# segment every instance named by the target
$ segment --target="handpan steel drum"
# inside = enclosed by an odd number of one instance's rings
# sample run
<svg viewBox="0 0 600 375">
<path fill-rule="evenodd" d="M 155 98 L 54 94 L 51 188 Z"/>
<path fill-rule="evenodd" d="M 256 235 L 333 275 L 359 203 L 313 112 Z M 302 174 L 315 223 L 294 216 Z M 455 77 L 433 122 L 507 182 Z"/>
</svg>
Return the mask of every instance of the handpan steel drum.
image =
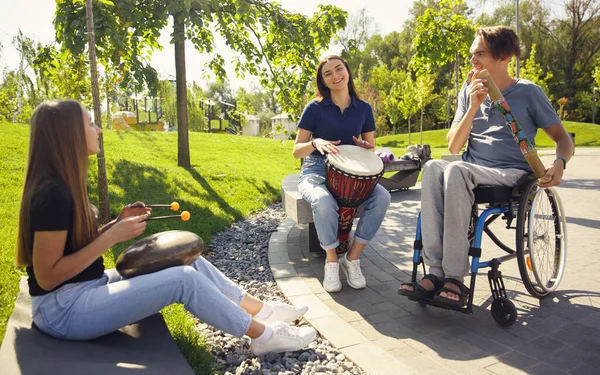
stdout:
<svg viewBox="0 0 600 375">
<path fill-rule="evenodd" d="M 201 254 L 204 246 L 202 239 L 194 233 L 188 231 L 172 230 L 173 231 L 160 232 L 144 238 L 130 246 L 118 257 L 116 264 L 116 269 L 121 276 L 129 278 L 158 271 L 170 267 L 192 264 Z"/>
<path fill-rule="evenodd" d="M 384 172 L 384 166 L 380 157 L 361 147 L 349 145 L 338 146 L 340 152 L 336 154 L 329 154 L 326 159 L 326 186 L 337 201 L 339 218 L 338 225 L 338 240 L 340 244 L 336 250 L 339 255 L 349 251 L 349 235 L 351 230 L 356 209 L 370 196 Z"/>
</svg>

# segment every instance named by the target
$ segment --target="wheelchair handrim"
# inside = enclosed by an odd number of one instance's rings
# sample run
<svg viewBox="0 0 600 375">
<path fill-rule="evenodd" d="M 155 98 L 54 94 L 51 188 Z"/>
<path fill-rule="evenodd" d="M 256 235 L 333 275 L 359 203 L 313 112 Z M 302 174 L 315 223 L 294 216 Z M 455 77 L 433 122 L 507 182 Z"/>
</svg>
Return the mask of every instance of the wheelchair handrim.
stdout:
<svg viewBox="0 0 600 375">
<path fill-rule="evenodd" d="M 567 238 L 566 231 L 566 220 L 563 213 L 562 203 L 555 189 L 551 188 L 538 189 L 532 202 L 530 211 L 528 216 L 528 240 L 527 240 L 532 269 L 538 287 L 548 293 L 556 290 L 563 277 L 566 259 L 566 242 Z M 554 243 L 554 250 L 556 263 L 554 266 L 553 278 L 546 280 L 542 279 L 541 264 L 538 264 L 536 259 L 531 252 L 535 249 L 536 209 L 539 204 L 542 197 L 547 197 L 550 206 L 554 217 L 553 223 L 555 236 Z M 555 254 L 558 249 L 558 255 Z"/>
</svg>

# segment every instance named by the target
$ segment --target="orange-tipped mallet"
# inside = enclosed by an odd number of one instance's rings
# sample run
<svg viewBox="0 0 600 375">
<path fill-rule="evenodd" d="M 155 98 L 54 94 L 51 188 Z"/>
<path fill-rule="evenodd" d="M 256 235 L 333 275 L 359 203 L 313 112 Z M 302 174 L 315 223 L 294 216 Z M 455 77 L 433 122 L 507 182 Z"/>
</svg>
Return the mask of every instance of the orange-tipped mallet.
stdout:
<svg viewBox="0 0 600 375">
<path fill-rule="evenodd" d="M 149 217 L 144 221 L 157 220 L 168 219 L 179 218 L 183 221 L 187 221 L 189 220 L 191 216 L 189 212 L 187 211 L 183 211 L 181 214 L 177 215 L 164 216 L 156 217 Z"/>
<path fill-rule="evenodd" d="M 145 205 L 145 207 L 158 208 L 169 208 L 173 211 L 178 211 L 180 207 L 179 203 L 178 202 L 174 202 L 170 204 L 155 204 Z M 135 205 L 137 206 L 132 206 L 132 208 L 139 208 L 143 206 Z"/>
</svg>

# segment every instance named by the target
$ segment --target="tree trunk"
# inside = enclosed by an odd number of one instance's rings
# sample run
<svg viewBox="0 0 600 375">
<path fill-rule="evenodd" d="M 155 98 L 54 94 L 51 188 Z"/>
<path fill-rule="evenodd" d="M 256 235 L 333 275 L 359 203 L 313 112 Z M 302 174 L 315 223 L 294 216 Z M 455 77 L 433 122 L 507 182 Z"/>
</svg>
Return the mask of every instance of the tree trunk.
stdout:
<svg viewBox="0 0 600 375">
<path fill-rule="evenodd" d="M 420 127 L 420 145 L 423 145 L 423 117 L 424 109 L 421 109 Z"/>
<path fill-rule="evenodd" d="M 24 71 L 23 67 L 24 61 L 25 52 L 21 44 L 20 52 L 21 54 L 17 79 L 17 110 L 13 113 L 13 117 L 12 119 L 13 123 L 17 123 L 17 118 L 22 111 L 22 90 Z"/>
<path fill-rule="evenodd" d="M 98 82 L 98 78 L 95 48 L 95 39 L 92 0 L 86 0 L 86 9 L 88 36 L 90 68 L 94 114 L 94 119 L 97 126 L 102 129 L 102 123 Z M 99 219 L 100 223 L 108 223 L 110 220 L 110 205 L 108 193 L 108 187 L 106 175 L 106 169 L 104 152 L 103 137 L 102 132 L 99 136 L 99 142 L 100 150 L 97 155 L 98 165 L 98 191 L 100 216 Z"/>
<path fill-rule="evenodd" d="M 455 61 L 455 91 L 456 95 L 455 104 L 455 108 L 458 108 L 459 88 L 459 75 L 460 71 L 459 64 L 459 59 L 458 48 L 455 53 L 456 60 Z"/>
<path fill-rule="evenodd" d="M 409 116 L 408 121 L 408 145 L 412 144 L 411 143 L 411 119 Z"/>
<path fill-rule="evenodd" d="M 190 161 L 187 107 L 187 88 L 186 77 L 185 54 L 185 25 L 183 19 L 174 14 L 173 18 L 174 22 L 175 40 L 175 57 L 176 79 L 177 112 L 178 134 L 178 166 L 186 168 L 190 168 Z"/>
<path fill-rule="evenodd" d="M 108 69 L 107 67 L 106 76 L 106 91 L 107 117 L 106 115 L 107 121 L 107 129 L 111 129 L 111 121 L 110 98 L 110 86 Z"/>
</svg>

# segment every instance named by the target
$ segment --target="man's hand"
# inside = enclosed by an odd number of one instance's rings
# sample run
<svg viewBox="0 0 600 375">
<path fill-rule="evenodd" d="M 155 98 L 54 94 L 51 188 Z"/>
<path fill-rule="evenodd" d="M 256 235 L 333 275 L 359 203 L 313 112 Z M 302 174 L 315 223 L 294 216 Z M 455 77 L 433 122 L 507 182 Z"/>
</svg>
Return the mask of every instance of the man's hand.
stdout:
<svg viewBox="0 0 600 375">
<path fill-rule="evenodd" d="M 473 75 L 474 79 L 470 83 L 468 88 L 468 92 L 470 96 L 470 106 L 475 108 L 479 108 L 479 107 L 483 102 L 488 94 L 488 88 L 484 85 L 488 80 L 476 78 L 479 71 L 475 71 Z"/>
<path fill-rule="evenodd" d="M 540 187 L 545 188 L 559 185 L 562 179 L 564 171 L 563 167 L 562 162 L 558 161 L 561 163 L 558 167 L 556 163 L 551 165 L 547 167 L 546 173 L 539 181 L 537 184 Z"/>
</svg>

